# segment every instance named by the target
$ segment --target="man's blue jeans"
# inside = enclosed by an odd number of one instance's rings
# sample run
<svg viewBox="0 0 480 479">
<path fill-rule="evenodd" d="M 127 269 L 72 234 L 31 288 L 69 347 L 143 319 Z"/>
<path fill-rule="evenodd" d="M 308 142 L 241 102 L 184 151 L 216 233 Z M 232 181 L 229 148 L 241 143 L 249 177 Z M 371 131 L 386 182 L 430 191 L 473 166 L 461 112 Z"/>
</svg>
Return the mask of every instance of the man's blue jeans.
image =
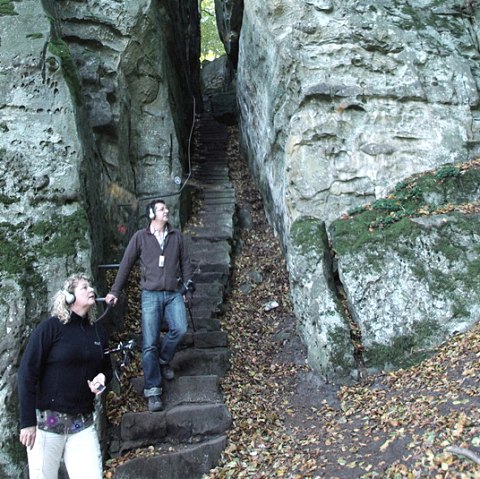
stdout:
<svg viewBox="0 0 480 479">
<path fill-rule="evenodd" d="M 179 291 L 154 291 L 142 290 L 142 331 L 143 341 L 142 360 L 144 375 L 144 395 L 148 397 L 161 394 L 161 378 L 160 363 L 169 363 L 174 356 L 177 346 L 187 331 L 186 311 L 183 297 Z M 161 341 L 160 334 L 162 325 L 165 320 L 169 329 Z"/>
</svg>

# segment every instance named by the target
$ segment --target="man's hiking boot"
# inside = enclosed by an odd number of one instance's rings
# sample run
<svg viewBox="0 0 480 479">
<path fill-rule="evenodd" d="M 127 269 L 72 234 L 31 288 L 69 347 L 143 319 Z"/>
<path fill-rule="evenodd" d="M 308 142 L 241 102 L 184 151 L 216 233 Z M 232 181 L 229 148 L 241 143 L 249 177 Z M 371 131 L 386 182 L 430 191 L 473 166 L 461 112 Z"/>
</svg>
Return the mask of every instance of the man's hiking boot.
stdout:
<svg viewBox="0 0 480 479">
<path fill-rule="evenodd" d="M 175 376 L 173 369 L 171 368 L 169 364 L 162 364 L 160 365 L 162 378 L 169 381 L 173 380 Z"/>
<path fill-rule="evenodd" d="M 150 412 L 154 412 L 163 410 L 163 405 L 160 396 L 156 395 L 157 396 L 152 396 L 148 397 L 148 408 Z"/>
</svg>

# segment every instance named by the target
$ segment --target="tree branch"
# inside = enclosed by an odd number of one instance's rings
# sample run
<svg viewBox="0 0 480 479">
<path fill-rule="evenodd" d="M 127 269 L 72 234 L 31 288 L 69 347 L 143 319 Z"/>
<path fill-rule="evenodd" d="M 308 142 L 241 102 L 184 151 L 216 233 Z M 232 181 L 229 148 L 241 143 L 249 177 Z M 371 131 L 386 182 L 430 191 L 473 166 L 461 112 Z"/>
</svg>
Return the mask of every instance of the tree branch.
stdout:
<svg viewBox="0 0 480 479">
<path fill-rule="evenodd" d="M 480 464 L 480 457 L 473 452 L 468 449 L 460 447 L 455 446 L 451 446 L 446 448 L 446 451 L 451 453 L 454 454 L 463 456 L 473 461 L 477 464 Z"/>
</svg>

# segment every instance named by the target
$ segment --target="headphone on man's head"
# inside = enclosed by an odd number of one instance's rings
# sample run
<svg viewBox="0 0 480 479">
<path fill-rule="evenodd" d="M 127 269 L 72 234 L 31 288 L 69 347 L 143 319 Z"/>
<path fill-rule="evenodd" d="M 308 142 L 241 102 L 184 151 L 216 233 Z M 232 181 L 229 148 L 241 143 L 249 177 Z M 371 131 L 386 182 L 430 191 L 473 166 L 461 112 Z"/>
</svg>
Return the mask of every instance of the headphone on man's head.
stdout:
<svg viewBox="0 0 480 479">
<path fill-rule="evenodd" d="M 165 202 L 161 199 L 156 199 L 149 203 L 149 204 L 147 208 L 147 214 L 150 220 L 154 220 L 156 217 L 155 205 L 161 203 L 161 204 L 165 204 Z"/>
<path fill-rule="evenodd" d="M 151 202 L 148 207 L 148 216 L 150 220 L 151 220 L 155 219 L 156 213 L 154 208 L 155 204 L 154 202 Z"/>
</svg>

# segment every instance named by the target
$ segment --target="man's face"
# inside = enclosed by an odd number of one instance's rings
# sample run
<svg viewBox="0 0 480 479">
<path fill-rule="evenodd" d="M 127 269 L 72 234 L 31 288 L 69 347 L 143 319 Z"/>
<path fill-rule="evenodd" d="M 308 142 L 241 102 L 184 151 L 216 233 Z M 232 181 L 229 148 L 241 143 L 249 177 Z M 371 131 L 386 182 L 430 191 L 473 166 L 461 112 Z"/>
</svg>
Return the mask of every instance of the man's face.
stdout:
<svg viewBox="0 0 480 479">
<path fill-rule="evenodd" d="M 161 203 L 157 203 L 155 206 L 155 219 L 158 221 L 168 221 L 168 215 L 169 211 L 165 204 Z"/>
</svg>

